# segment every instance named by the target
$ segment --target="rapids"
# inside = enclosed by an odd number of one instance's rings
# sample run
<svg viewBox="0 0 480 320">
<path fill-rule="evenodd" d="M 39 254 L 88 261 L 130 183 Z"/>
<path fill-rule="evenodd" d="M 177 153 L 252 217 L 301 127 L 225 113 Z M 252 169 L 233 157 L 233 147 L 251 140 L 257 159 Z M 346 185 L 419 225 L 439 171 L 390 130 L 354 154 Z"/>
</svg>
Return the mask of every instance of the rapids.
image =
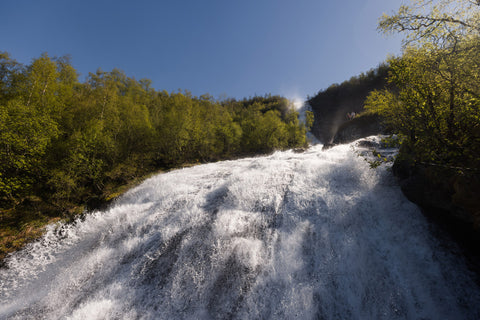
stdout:
<svg viewBox="0 0 480 320">
<path fill-rule="evenodd" d="M 319 144 L 302 153 L 277 152 L 269 156 L 206 164 L 162 174 L 149 179 L 120 198 L 107 211 L 91 213 L 71 224 L 51 225 L 43 238 L 9 257 L 5 268 L 0 270 L 0 319 L 480 319 L 480 290 L 454 244 L 439 240 L 417 207 L 405 199 L 386 165 L 373 170 L 358 153 L 363 150 L 355 143 L 322 151 Z"/>
</svg>

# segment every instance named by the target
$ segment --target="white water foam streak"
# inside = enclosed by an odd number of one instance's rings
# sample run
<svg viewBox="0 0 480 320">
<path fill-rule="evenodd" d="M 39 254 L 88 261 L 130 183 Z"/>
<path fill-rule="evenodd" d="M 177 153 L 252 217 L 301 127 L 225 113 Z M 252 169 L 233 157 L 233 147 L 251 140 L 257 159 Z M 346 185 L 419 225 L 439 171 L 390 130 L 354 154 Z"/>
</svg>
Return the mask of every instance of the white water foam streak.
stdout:
<svg viewBox="0 0 480 320">
<path fill-rule="evenodd" d="M 174 171 L 154 177 L 128 192 L 108 210 L 91 214 L 73 224 L 50 228 L 42 239 L 10 257 L 7 262 L 8 268 L 0 270 L 0 319 L 478 319 L 480 315 L 480 292 L 462 258 L 453 254 L 436 239 L 418 208 L 405 199 L 390 172 L 383 167 L 372 170 L 351 144 L 321 151 L 321 145 L 313 146 L 304 153 L 278 152 L 270 156 L 215 163 Z"/>
</svg>

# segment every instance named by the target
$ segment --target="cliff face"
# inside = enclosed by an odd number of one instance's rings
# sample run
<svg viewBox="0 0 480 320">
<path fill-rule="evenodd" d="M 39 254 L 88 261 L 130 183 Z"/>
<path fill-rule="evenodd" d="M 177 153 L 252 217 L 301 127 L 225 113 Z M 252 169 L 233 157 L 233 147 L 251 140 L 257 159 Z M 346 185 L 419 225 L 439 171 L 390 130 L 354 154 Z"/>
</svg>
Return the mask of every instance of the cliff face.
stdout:
<svg viewBox="0 0 480 320">
<path fill-rule="evenodd" d="M 340 127 L 349 121 L 347 114 L 352 112 L 359 113 L 363 110 L 363 103 L 367 95 L 362 94 L 359 96 L 350 95 L 340 96 L 340 92 L 338 91 L 327 95 L 310 102 L 314 116 L 313 134 L 321 141 L 325 143 L 332 143 L 337 132 Z"/>
<path fill-rule="evenodd" d="M 358 123 L 353 122 L 348 118 L 347 114 L 354 112 L 357 114 L 364 110 L 364 102 L 369 93 L 374 90 L 380 90 L 390 86 L 387 82 L 388 67 L 383 65 L 377 68 L 359 76 L 353 77 L 339 85 L 331 85 L 328 89 L 321 91 L 313 97 L 308 99 L 308 103 L 311 107 L 315 117 L 312 132 L 320 141 L 326 144 L 333 143 L 336 135 L 340 129 L 344 131 L 347 127 L 351 127 Z M 338 139 L 343 140 L 348 133 L 344 133 Z"/>
<path fill-rule="evenodd" d="M 398 179 L 401 189 L 407 198 L 419 206 L 428 218 L 458 241 L 474 258 L 475 269 L 480 270 L 480 174 L 478 170 L 470 172 L 462 172 L 456 168 L 442 168 L 431 166 L 413 164 L 407 161 L 397 159 L 393 167 L 393 172 Z M 363 111 L 365 99 L 371 91 L 385 89 L 396 90 L 385 81 L 389 69 L 383 66 L 365 75 L 355 77 L 339 85 L 334 85 L 316 95 L 308 100 L 315 117 L 312 133 L 327 147 L 333 144 L 348 143 L 355 140 L 372 135 L 392 133 L 383 126 L 380 117 L 375 115 L 362 115 L 349 120 L 346 114 L 352 112 L 359 113 Z"/>
<path fill-rule="evenodd" d="M 467 249 L 475 258 L 478 270 L 480 269 L 480 175 L 471 173 L 465 174 L 453 168 L 445 168 L 423 165 L 414 165 L 404 160 L 396 160 L 392 169 L 399 182 L 401 188 L 405 196 L 420 207 L 428 218 L 444 229 Z"/>
<path fill-rule="evenodd" d="M 357 117 L 340 125 L 333 139 L 333 144 L 348 143 L 357 140 L 361 138 L 367 137 L 372 135 L 385 134 L 389 133 L 386 127 L 382 123 L 382 119 L 377 115 L 372 114 L 368 114 Z"/>
</svg>

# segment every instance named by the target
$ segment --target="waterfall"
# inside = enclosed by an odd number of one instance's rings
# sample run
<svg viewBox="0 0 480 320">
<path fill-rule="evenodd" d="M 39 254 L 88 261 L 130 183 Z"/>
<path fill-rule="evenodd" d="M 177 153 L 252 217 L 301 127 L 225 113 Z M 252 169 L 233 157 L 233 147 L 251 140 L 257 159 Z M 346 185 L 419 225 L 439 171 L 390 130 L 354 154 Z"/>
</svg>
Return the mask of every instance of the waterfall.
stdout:
<svg viewBox="0 0 480 320">
<path fill-rule="evenodd" d="M 51 225 L 43 238 L 9 257 L 5 268 L 0 270 L 0 319 L 476 319 L 480 318 L 480 290 L 454 244 L 439 240 L 417 207 L 405 199 L 386 165 L 372 169 L 359 153 L 369 154 L 355 142 L 322 151 L 320 145 L 313 146 L 303 153 L 284 151 L 267 156 L 207 164 L 161 174 L 149 179 L 120 198 L 107 210 L 88 214 L 74 223 Z"/>
</svg>

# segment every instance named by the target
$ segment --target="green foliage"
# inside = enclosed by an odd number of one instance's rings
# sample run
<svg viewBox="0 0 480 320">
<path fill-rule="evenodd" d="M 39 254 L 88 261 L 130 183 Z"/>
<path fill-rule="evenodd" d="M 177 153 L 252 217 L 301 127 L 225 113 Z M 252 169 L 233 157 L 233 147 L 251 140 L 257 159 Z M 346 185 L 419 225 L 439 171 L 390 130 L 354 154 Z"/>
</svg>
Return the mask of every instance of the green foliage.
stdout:
<svg viewBox="0 0 480 320">
<path fill-rule="evenodd" d="M 373 159 L 371 158 L 365 158 L 365 159 L 369 164 L 371 169 L 374 169 L 385 163 L 389 162 L 389 159 L 385 157 L 382 156 L 378 151 L 374 149 L 372 152 Z"/>
<path fill-rule="evenodd" d="M 235 117 L 241 127 L 242 135 L 240 144 L 243 151 L 248 153 L 265 152 L 270 152 L 277 149 L 282 149 L 291 148 L 297 146 L 304 146 L 306 143 L 306 129 L 304 125 L 298 121 L 298 114 L 294 109 L 293 104 L 284 98 L 276 96 L 267 96 L 265 97 L 256 97 L 237 102 L 236 101 L 230 102 L 229 107 L 236 110 Z"/>
<path fill-rule="evenodd" d="M 310 131 L 313 126 L 314 120 L 314 113 L 312 111 L 308 111 L 307 109 L 306 114 L 306 121 L 305 126 L 307 131 Z"/>
<path fill-rule="evenodd" d="M 385 148 L 400 148 L 403 142 L 404 138 L 402 135 L 394 134 L 396 135 L 392 135 L 384 137 L 381 140 L 381 145 Z"/>
<path fill-rule="evenodd" d="M 436 3 L 416 0 L 412 6 L 402 6 L 396 15 L 383 17 L 379 27 L 386 32 L 397 31 L 407 32 L 407 36 L 403 56 L 389 59 L 390 67 L 389 80 L 399 88 L 398 92 L 386 91 L 376 91 L 367 98 L 366 109 L 381 114 L 394 129 L 406 137 L 401 150 L 409 153 L 414 161 L 450 167 L 480 168 L 480 64 L 480 39 L 479 35 L 480 15 L 480 5 L 474 1 L 440 1 Z"/>
<path fill-rule="evenodd" d="M 135 80 L 116 68 L 110 72 L 99 70 L 89 74 L 85 82 L 81 84 L 69 57 L 50 57 L 45 53 L 26 66 L 19 64 L 6 53 L 0 53 L 0 257 L 39 233 L 39 226 L 59 217 L 70 218 L 87 206 L 97 205 L 109 200 L 119 193 L 120 187 L 152 172 L 177 167 L 185 164 L 212 161 L 305 145 L 305 126 L 299 122 L 292 103 L 285 98 L 276 96 L 255 97 L 238 101 L 234 99 L 216 100 L 207 94 L 195 98 L 188 91 L 173 93 L 153 90 L 149 79 Z"/>
<path fill-rule="evenodd" d="M 20 88 L 19 83 L 22 79 L 21 80 L 22 71 L 22 67 L 19 63 L 14 60 L 10 58 L 9 54 L 5 52 L 0 52 L 0 104 L 6 104 L 7 101 L 15 96 Z"/>
<path fill-rule="evenodd" d="M 384 14 L 380 19 L 378 28 L 385 33 L 401 32 L 405 34 L 404 45 L 433 50 L 440 48 L 450 48 L 458 42 L 471 37 L 478 37 L 480 30 L 479 24 L 480 18 L 480 2 L 471 0 L 412 0 L 410 5 L 401 5 L 397 13 L 393 15 Z"/>
<path fill-rule="evenodd" d="M 150 80 L 144 79 L 137 81 L 117 69 L 107 72 L 100 70 L 89 74 L 84 84 L 79 82 L 77 72 L 72 66 L 69 57 L 51 58 L 45 53 L 26 66 L 20 65 L 6 53 L 0 53 L 0 208 L 5 209 L 15 207 L 31 196 L 38 197 L 58 210 L 66 212 L 69 208 L 101 198 L 109 198 L 104 190 L 114 190 L 112 186 L 125 183 L 137 177 L 156 170 L 175 167 L 183 164 L 217 160 L 304 145 L 306 128 L 300 123 L 291 102 L 282 97 L 275 96 L 255 97 L 238 101 L 231 99 L 217 101 L 207 94 L 195 98 L 188 92 L 169 93 L 152 89 Z"/>
<path fill-rule="evenodd" d="M 7 102 L 6 105 L 0 105 L 0 200 L 11 202 L 31 191 L 38 177 L 44 174 L 42 164 L 48 145 L 58 134 L 57 125 L 49 115 L 32 106 L 28 106 L 20 99 L 14 99 Z"/>
</svg>

